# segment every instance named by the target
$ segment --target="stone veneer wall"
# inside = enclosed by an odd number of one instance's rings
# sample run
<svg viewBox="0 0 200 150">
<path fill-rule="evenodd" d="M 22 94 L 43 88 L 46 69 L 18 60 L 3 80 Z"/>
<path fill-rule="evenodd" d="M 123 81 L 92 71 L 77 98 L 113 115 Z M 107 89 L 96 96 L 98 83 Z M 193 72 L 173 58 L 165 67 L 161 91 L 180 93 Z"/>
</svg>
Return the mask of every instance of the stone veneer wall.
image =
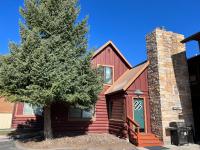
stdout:
<svg viewBox="0 0 200 150">
<path fill-rule="evenodd" d="M 150 64 L 148 68 L 148 79 L 150 99 L 151 115 L 151 122 L 152 132 L 154 133 L 167 144 L 170 143 L 169 129 L 168 131 L 166 127 L 169 127 L 169 123 L 175 121 L 182 121 L 189 125 L 193 124 L 193 120 L 191 99 L 189 83 L 189 78 L 187 65 L 187 61 L 185 51 L 185 45 L 179 42 L 184 39 L 183 35 L 159 29 L 155 29 L 152 33 L 148 34 L 146 38 L 147 46 L 147 53 Z"/>
</svg>

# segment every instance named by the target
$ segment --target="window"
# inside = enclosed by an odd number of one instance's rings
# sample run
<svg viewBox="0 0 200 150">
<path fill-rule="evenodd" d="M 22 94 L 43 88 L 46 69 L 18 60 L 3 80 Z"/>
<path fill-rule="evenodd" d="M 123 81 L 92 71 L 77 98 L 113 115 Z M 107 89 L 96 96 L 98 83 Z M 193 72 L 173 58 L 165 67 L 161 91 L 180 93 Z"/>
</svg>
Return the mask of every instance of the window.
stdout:
<svg viewBox="0 0 200 150">
<path fill-rule="evenodd" d="M 43 110 L 41 107 L 33 106 L 27 103 L 24 103 L 23 110 L 23 115 L 40 115 L 41 117 Z"/>
<path fill-rule="evenodd" d="M 70 107 L 69 110 L 69 118 L 78 119 L 92 119 L 92 118 L 94 114 L 94 108 L 93 108 L 89 110 L 82 110 L 78 108 Z"/>
<path fill-rule="evenodd" d="M 103 78 L 103 82 L 106 84 L 112 84 L 113 82 L 113 67 L 105 66 L 100 66 L 100 67 L 102 74 Z"/>
</svg>

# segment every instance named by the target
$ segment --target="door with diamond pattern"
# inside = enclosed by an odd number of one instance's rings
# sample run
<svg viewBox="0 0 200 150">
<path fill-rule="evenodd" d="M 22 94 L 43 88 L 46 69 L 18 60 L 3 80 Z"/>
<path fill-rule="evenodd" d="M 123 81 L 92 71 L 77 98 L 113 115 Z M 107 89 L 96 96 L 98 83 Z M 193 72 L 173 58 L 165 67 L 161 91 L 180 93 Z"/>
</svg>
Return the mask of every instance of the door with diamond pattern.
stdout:
<svg viewBox="0 0 200 150">
<path fill-rule="evenodd" d="M 140 98 L 134 98 L 133 101 L 133 113 L 134 119 L 140 126 L 140 132 L 145 132 L 145 121 L 144 106 L 144 99 Z"/>
</svg>

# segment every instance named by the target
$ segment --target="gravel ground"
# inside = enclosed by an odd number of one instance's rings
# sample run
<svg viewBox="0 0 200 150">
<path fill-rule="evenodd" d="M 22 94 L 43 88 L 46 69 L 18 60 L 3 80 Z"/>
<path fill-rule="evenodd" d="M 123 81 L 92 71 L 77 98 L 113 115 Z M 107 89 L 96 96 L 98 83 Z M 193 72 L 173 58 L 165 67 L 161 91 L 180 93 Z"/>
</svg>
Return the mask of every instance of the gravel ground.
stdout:
<svg viewBox="0 0 200 150">
<path fill-rule="evenodd" d="M 137 150 L 137 148 L 126 140 L 120 139 L 112 135 L 108 134 L 89 134 L 87 135 L 83 135 L 68 137 L 59 138 L 51 140 L 38 142 L 31 141 L 25 142 L 20 142 L 16 143 L 18 144 L 22 147 L 25 147 L 35 149 L 57 149 L 59 148 L 73 150 Z"/>
</svg>

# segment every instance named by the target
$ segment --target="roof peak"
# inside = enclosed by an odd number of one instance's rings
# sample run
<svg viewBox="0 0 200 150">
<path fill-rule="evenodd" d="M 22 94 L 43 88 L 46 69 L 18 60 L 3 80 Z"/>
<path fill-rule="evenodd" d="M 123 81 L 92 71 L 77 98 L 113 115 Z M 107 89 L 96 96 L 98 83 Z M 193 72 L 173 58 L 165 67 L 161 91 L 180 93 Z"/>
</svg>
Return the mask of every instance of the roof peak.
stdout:
<svg viewBox="0 0 200 150">
<path fill-rule="evenodd" d="M 104 48 L 108 46 L 109 45 L 111 45 L 114 49 L 120 56 L 129 67 L 130 68 L 132 68 L 132 66 L 126 59 L 117 47 L 110 39 L 108 42 L 107 42 L 95 51 L 93 55 L 93 58 L 97 56 L 98 54 L 104 50 Z"/>
<path fill-rule="evenodd" d="M 132 67 L 134 68 L 139 66 L 149 61 L 147 60 L 145 60 L 140 63 Z"/>
</svg>

